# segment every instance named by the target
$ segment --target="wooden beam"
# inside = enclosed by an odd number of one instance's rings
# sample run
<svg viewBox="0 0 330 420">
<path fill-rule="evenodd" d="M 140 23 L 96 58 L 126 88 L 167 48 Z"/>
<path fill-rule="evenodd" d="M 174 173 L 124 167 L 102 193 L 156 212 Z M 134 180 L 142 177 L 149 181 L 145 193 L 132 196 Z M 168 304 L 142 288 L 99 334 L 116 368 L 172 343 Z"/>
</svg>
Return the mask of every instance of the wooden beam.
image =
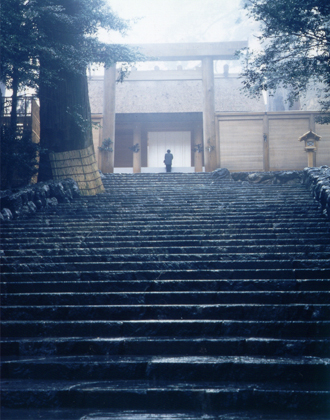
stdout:
<svg viewBox="0 0 330 420">
<path fill-rule="evenodd" d="M 147 58 L 147 61 L 178 61 L 201 60 L 206 57 L 212 57 L 213 60 L 232 60 L 237 59 L 235 52 L 248 46 L 248 41 L 233 41 L 231 42 L 222 42 L 208 43 L 204 42 L 200 43 L 177 43 L 143 44 L 131 44 L 127 46 L 137 50 Z"/>
</svg>

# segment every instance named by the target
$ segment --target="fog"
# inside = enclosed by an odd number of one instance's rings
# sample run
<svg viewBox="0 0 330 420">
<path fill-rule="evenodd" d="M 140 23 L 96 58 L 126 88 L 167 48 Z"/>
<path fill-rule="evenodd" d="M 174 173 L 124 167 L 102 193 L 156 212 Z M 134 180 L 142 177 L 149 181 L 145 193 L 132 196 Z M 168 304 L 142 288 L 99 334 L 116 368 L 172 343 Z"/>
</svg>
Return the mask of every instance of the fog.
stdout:
<svg viewBox="0 0 330 420">
<path fill-rule="evenodd" d="M 245 16 L 242 0 L 109 0 L 109 4 L 120 17 L 128 19 L 140 19 L 137 23 L 133 24 L 132 29 L 125 38 L 114 36 L 112 40 L 132 43 L 143 43 L 182 42 L 210 42 L 244 40 L 248 39 L 251 33 L 251 28 Z"/>
<path fill-rule="evenodd" d="M 108 0 L 109 4 L 113 11 L 122 18 L 132 20 L 131 30 L 124 37 L 117 33 L 102 34 L 102 38 L 105 42 L 130 44 L 151 43 L 204 42 L 248 41 L 250 46 L 256 41 L 253 35 L 257 28 L 256 23 L 248 20 L 243 7 L 244 0 Z M 239 71 L 238 63 L 232 61 L 227 63 L 235 72 Z M 175 63 L 161 63 L 160 68 L 172 68 Z M 151 64 L 139 64 L 137 68 L 149 68 Z M 185 67 L 193 66 L 197 63 L 179 63 Z M 216 63 L 216 67 L 222 68 L 225 62 Z"/>
</svg>

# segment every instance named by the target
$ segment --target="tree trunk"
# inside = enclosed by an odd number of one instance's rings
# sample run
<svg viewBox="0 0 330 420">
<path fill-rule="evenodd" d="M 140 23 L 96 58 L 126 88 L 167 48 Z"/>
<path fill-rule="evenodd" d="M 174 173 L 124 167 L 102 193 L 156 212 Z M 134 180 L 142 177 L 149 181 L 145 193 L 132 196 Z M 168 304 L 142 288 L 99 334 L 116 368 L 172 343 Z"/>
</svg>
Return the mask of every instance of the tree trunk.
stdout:
<svg viewBox="0 0 330 420">
<path fill-rule="evenodd" d="M 13 69 L 12 93 L 12 102 L 10 120 L 10 124 L 12 135 L 15 136 L 17 129 L 17 112 L 18 92 L 19 78 L 17 69 Z"/>
<path fill-rule="evenodd" d="M 90 107 L 89 101 L 88 90 L 87 76 L 84 74 L 73 73 L 61 70 L 60 79 L 50 85 L 41 83 L 39 91 L 40 105 L 40 144 L 42 149 L 46 149 L 46 153 L 41 154 L 40 161 L 38 181 L 44 181 L 52 178 L 52 173 L 49 158 L 49 152 L 63 152 L 84 149 L 93 144 Z"/>
</svg>

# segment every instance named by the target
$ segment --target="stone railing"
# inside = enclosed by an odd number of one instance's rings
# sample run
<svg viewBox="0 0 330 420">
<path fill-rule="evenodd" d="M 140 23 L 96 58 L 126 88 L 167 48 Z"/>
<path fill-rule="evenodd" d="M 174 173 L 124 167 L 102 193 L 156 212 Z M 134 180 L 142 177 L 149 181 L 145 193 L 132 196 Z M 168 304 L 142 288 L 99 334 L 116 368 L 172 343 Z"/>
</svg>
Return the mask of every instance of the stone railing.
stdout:
<svg viewBox="0 0 330 420">
<path fill-rule="evenodd" d="M 77 184 L 73 179 L 69 178 L 61 181 L 51 181 L 33 184 L 18 190 L 4 190 L 0 192 L 0 201 L 1 205 L 0 220 L 3 221 L 30 216 L 39 211 L 56 206 L 60 202 L 71 202 L 75 198 L 80 196 L 80 192 Z"/>
<path fill-rule="evenodd" d="M 252 184 L 299 184 L 303 183 L 311 192 L 314 197 L 320 204 L 324 215 L 330 219 L 330 167 L 326 166 L 322 166 L 320 167 L 306 168 L 302 171 L 285 171 L 263 172 L 236 172 L 230 173 L 228 169 L 224 168 L 219 169 L 212 172 L 213 183 L 219 180 L 228 180 Z"/>
<path fill-rule="evenodd" d="M 305 186 L 309 189 L 316 200 L 320 202 L 324 214 L 330 219 L 330 166 L 322 166 L 320 167 L 305 168 L 303 172 L 303 177 L 302 181 Z"/>
<path fill-rule="evenodd" d="M 303 171 L 283 171 L 261 172 L 234 172 L 230 173 L 228 169 L 224 168 L 220 168 L 212 172 L 212 177 L 213 181 L 225 179 L 244 183 L 255 184 L 297 184 L 302 182 L 303 175 Z"/>
</svg>

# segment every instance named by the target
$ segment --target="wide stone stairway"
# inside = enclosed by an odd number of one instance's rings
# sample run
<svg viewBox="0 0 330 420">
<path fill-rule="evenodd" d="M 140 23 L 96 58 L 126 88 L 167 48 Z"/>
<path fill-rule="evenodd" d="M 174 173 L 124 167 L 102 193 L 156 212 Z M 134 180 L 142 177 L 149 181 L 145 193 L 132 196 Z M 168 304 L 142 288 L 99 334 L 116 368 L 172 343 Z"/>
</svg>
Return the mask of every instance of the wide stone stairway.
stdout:
<svg viewBox="0 0 330 420">
<path fill-rule="evenodd" d="M 159 174 L 111 174 L 102 179 L 107 192 L 95 197 L 82 197 L 27 218 L 7 222 L 2 225 L 1 332 L 2 358 L 2 419 L 103 419 L 231 419 L 329 419 L 330 412 L 330 224 L 304 185 L 260 185 L 217 179 L 210 173 L 190 174 Z"/>
</svg>

